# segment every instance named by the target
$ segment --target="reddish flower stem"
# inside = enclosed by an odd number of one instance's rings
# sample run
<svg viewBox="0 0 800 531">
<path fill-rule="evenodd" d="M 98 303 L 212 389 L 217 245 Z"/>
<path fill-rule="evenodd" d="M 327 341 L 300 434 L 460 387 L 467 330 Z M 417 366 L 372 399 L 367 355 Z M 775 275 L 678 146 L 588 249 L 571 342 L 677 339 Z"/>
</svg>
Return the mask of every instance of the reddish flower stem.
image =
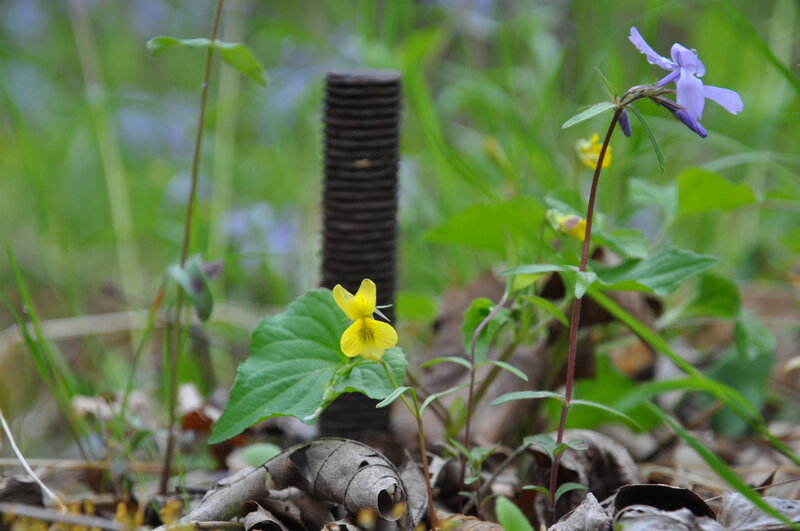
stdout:
<svg viewBox="0 0 800 531">
<path fill-rule="evenodd" d="M 556 445 L 560 445 L 563 441 L 567 417 L 572 398 L 577 350 L 577 339 L 581 308 L 582 298 L 576 298 L 573 304 L 571 315 L 567 367 L 565 398 L 562 408 L 556 441 Z M 605 155 L 614 129 L 622 112 L 622 107 L 616 109 L 605 136 L 598 158 L 593 177 L 586 215 L 586 230 L 579 269 L 580 273 L 586 271 L 589 255 L 594 209 L 600 174 Z M 558 469 L 561 453 L 557 453 L 552 460 L 549 488 L 550 498 L 548 502 L 552 520 L 555 521 L 555 494 L 558 483 Z"/>
</svg>

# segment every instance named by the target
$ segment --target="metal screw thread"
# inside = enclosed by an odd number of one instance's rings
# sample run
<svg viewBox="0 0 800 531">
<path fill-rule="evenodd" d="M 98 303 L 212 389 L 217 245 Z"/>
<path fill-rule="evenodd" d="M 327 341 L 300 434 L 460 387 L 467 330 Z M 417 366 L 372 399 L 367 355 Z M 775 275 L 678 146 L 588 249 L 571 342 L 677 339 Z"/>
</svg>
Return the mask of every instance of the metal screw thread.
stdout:
<svg viewBox="0 0 800 531">
<path fill-rule="evenodd" d="M 397 200 L 399 152 L 399 130 L 401 99 L 400 72 L 388 70 L 352 70 L 328 72 L 325 98 L 322 286 L 331 288 L 339 283 L 354 294 L 364 277 L 373 280 L 378 286 L 378 306 L 393 304 L 396 281 Z M 390 428 L 389 409 L 375 409 L 376 401 L 359 394 L 344 394 L 328 407 L 320 421 L 321 434 L 327 436 L 343 436 L 362 440 L 388 433 Z M 382 311 L 390 320 L 394 320 L 394 310 L 391 306 Z"/>
</svg>

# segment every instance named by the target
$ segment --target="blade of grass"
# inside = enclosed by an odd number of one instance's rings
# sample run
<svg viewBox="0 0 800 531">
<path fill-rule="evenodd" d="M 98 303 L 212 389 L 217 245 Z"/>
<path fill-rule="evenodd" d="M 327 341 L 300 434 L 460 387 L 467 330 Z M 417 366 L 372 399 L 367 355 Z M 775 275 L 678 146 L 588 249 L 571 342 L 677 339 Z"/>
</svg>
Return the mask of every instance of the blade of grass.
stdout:
<svg viewBox="0 0 800 531">
<path fill-rule="evenodd" d="M 81 439 L 81 435 L 87 432 L 82 420 L 73 414 L 70 402 L 75 393 L 76 379 L 70 368 L 59 352 L 51 348 L 45 335 L 22 274 L 10 247 L 6 248 L 13 275 L 22 299 L 23 305 L 27 308 L 34 334 L 32 335 L 28 324 L 4 296 L 0 295 L 0 300 L 10 311 L 26 344 L 30 350 L 41 377 L 50 391 L 74 441 L 83 459 L 89 462 L 89 457 Z"/>
<path fill-rule="evenodd" d="M 609 297 L 598 290 L 590 289 L 589 293 L 592 298 L 612 315 L 618 319 L 642 339 L 659 352 L 665 355 L 679 368 L 702 384 L 705 390 L 721 401 L 740 417 L 776 449 L 798 466 L 800 466 L 800 458 L 784 443 L 770 433 L 759 413 L 739 392 L 726 385 L 709 378 L 673 351 L 667 342 L 643 323 L 626 311 Z"/>
<path fill-rule="evenodd" d="M 143 294 L 143 287 L 139 254 L 133 238 L 134 226 L 127 172 L 123 164 L 119 141 L 112 117 L 108 111 L 107 97 L 92 27 L 85 9 L 78 1 L 68 0 L 67 6 L 85 86 L 86 100 L 89 107 L 99 149 L 115 238 L 118 262 L 123 290 L 126 296 Z M 135 340 L 131 335 L 131 346 L 135 348 Z"/>
<path fill-rule="evenodd" d="M 754 491 L 720 458 L 674 420 L 663 410 L 652 402 L 645 402 L 648 409 L 658 416 L 702 458 L 718 475 L 722 479 L 743 496 L 752 502 L 758 509 L 788 525 L 791 529 L 800 530 L 800 525 L 794 523 L 764 500 Z"/>
</svg>

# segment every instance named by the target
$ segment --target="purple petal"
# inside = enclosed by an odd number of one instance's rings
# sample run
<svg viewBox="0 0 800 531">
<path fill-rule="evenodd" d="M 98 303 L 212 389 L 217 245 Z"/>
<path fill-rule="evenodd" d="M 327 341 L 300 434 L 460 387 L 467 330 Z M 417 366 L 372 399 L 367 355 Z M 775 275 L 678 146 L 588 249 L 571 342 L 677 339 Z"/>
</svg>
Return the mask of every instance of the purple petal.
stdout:
<svg viewBox="0 0 800 531">
<path fill-rule="evenodd" d="M 648 45 L 635 27 L 632 26 L 629 39 L 640 52 L 646 55 L 647 59 L 650 64 L 654 64 L 665 70 L 673 70 L 677 67 L 673 62 L 659 55 Z"/>
<path fill-rule="evenodd" d="M 671 56 L 674 62 L 681 68 L 701 78 L 705 73 L 705 66 L 699 59 L 694 51 L 690 50 L 675 42 L 671 49 Z"/>
<path fill-rule="evenodd" d="M 623 133 L 626 137 L 631 137 L 632 132 L 631 129 L 631 124 L 627 112 L 624 108 L 620 115 L 619 120 L 619 124 L 621 129 Z"/>
<path fill-rule="evenodd" d="M 736 114 L 743 110 L 743 103 L 741 98 L 738 93 L 732 90 L 713 86 L 706 85 L 704 88 L 705 97 L 715 102 L 732 114 Z"/>
<path fill-rule="evenodd" d="M 673 114 L 676 118 L 686 125 L 691 130 L 703 138 L 707 138 L 707 133 L 701 124 L 684 109 L 679 109 L 673 112 Z"/>
<path fill-rule="evenodd" d="M 661 87 L 671 82 L 678 78 L 680 74 L 680 69 L 676 69 L 671 72 L 666 76 L 660 80 L 653 84 L 656 87 Z"/>
<path fill-rule="evenodd" d="M 705 95 L 704 87 L 701 80 L 682 68 L 680 75 L 676 83 L 677 93 L 677 103 L 688 111 L 690 115 L 699 120 L 702 116 L 702 112 L 704 107 Z"/>
</svg>

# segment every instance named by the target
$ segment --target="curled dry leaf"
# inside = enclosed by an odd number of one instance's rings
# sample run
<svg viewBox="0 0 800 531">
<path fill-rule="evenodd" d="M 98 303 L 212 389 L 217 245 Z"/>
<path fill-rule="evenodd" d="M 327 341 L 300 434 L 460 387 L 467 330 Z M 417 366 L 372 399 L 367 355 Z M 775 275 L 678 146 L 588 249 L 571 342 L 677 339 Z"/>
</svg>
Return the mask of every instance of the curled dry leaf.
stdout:
<svg viewBox="0 0 800 531">
<path fill-rule="evenodd" d="M 288 531 L 288 529 L 270 512 L 255 502 L 251 502 L 246 505 L 249 510 L 245 516 L 244 521 L 244 527 L 245 531 L 249 531 L 253 530 L 260 531 Z"/>
<path fill-rule="evenodd" d="M 631 505 L 626 507 L 616 515 L 614 520 L 615 526 L 630 531 L 650 531 L 660 529 L 678 531 L 724 531 L 729 528 L 724 527 L 708 516 L 697 516 L 690 510 L 686 508 L 667 511 L 648 505 Z"/>
<path fill-rule="evenodd" d="M 271 477 L 271 481 L 277 488 L 296 487 L 315 497 L 344 506 L 350 513 L 357 513 L 362 509 L 370 509 L 385 520 L 396 521 L 401 515 L 394 509 L 398 503 L 407 504 L 407 497 L 403 482 L 391 462 L 371 447 L 358 442 L 339 438 L 323 438 L 291 447 L 263 465 Z"/>
<path fill-rule="evenodd" d="M 778 521 L 774 518 L 762 512 L 743 496 L 738 493 L 728 493 L 723 498 L 723 506 L 719 513 L 718 521 L 727 528 L 739 531 L 768 531 L 786 529 L 786 525 Z M 786 500 L 771 496 L 765 496 L 764 500 L 783 514 L 794 523 L 800 523 L 800 501 L 792 500 Z"/>
<path fill-rule="evenodd" d="M 331 512 L 332 506 L 327 502 L 314 498 L 297 488 L 291 487 L 286 489 L 269 491 L 269 498 L 263 501 L 262 506 L 291 527 L 297 529 L 319 529 L 335 519 Z"/>
<path fill-rule="evenodd" d="M 588 493 L 583 501 L 575 510 L 571 512 L 550 528 L 550 531 L 604 531 L 610 528 L 611 519 L 605 510 L 599 503 L 593 494 Z"/>
<path fill-rule="evenodd" d="M 683 508 L 687 509 L 697 516 L 706 516 L 715 520 L 716 515 L 711 507 L 706 503 L 704 499 L 690 489 L 660 484 L 638 484 L 622 486 L 617 492 L 614 499 L 614 509 L 619 512 L 631 505 L 646 505 L 667 511 L 672 511 Z"/>
<path fill-rule="evenodd" d="M 181 524 L 189 522 L 224 521 L 240 515 L 246 502 L 253 500 L 263 500 L 268 496 L 264 466 L 256 468 L 247 468 L 217 482 L 212 489 L 208 491 L 196 508 L 195 508 L 177 522 Z"/>
<path fill-rule="evenodd" d="M 428 503 L 425 481 L 423 473 L 411 457 L 407 451 L 406 454 L 407 460 L 401 468 L 399 473 L 407 493 L 408 515 L 410 516 L 412 525 L 418 524 L 424 517 L 427 511 Z"/>
</svg>

